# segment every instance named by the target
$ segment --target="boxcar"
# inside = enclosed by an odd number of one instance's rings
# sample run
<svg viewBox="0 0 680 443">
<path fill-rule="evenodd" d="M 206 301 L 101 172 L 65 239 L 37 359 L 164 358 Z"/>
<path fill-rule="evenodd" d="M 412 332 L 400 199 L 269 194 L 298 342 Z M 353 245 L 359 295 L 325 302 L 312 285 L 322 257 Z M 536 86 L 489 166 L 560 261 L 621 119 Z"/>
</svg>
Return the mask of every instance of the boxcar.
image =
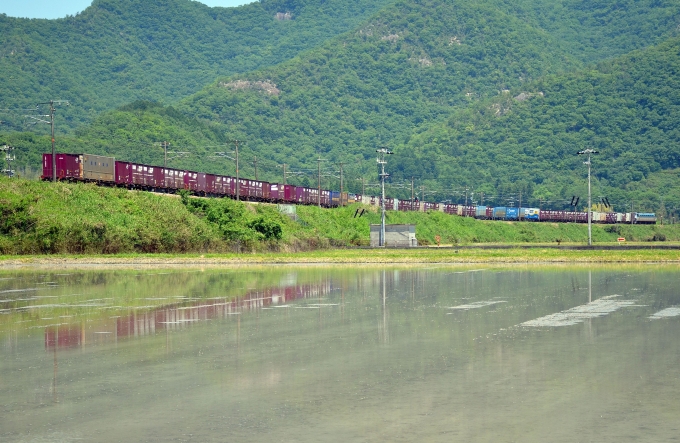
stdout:
<svg viewBox="0 0 680 443">
<path fill-rule="evenodd" d="M 539 216 L 539 221 L 552 221 L 556 222 L 565 220 L 567 212 L 566 211 L 552 210 L 541 210 Z"/>
<path fill-rule="evenodd" d="M 399 200 L 398 206 L 398 210 L 401 211 L 412 211 L 414 208 L 414 202 L 410 200 Z"/>
<path fill-rule="evenodd" d="M 460 215 L 461 215 L 465 217 L 474 217 L 476 213 L 476 207 L 474 206 L 469 206 L 461 205 L 460 207 L 459 205 L 460 211 Z"/>
<path fill-rule="evenodd" d="M 320 202 L 321 206 L 325 207 L 329 207 L 331 204 L 331 195 L 329 190 L 322 190 L 324 189 L 320 190 Z M 318 188 L 317 190 L 317 194 L 319 192 Z"/>
<path fill-rule="evenodd" d="M 262 199 L 265 201 L 271 201 L 271 184 L 268 182 L 262 182 Z"/>
<path fill-rule="evenodd" d="M 302 204 L 309 204 L 309 188 L 301 187 L 295 187 L 296 196 L 295 201 L 296 202 Z"/>
<path fill-rule="evenodd" d="M 163 187 L 169 190 L 176 190 L 184 188 L 184 171 L 168 168 L 160 168 L 163 176 Z"/>
<path fill-rule="evenodd" d="M 143 164 L 131 163 L 132 186 L 143 189 L 150 188 L 155 186 L 153 168 Z"/>
<path fill-rule="evenodd" d="M 199 174 L 199 187 L 203 186 L 203 195 L 215 195 L 215 184 L 216 176 L 213 174 L 205 173 L 202 178 Z M 205 181 L 202 184 L 201 181 Z"/>
<path fill-rule="evenodd" d="M 229 184 L 228 177 L 219 175 L 215 175 L 214 180 L 214 191 L 213 191 L 216 195 L 223 196 L 229 194 Z"/>
<path fill-rule="evenodd" d="M 458 215 L 458 205 L 456 204 L 444 204 L 443 207 L 445 213 L 453 215 Z"/>
<path fill-rule="evenodd" d="M 56 169 L 56 177 L 58 180 L 71 179 L 81 180 L 83 174 L 80 156 L 76 154 L 69 154 L 57 153 L 55 155 Z M 52 154 L 43 154 L 43 173 L 41 177 L 44 180 L 52 180 Z"/>
<path fill-rule="evenodd" d="M 116 185 L 123 186 L 132 186 L 132 171 L 130 162 L 115 161 L 115 176 L 114 178 Z"/>
<path fill-rule="evenodd" d="M 431 211 L 438 211 L 439 205 L 438 203 L 428 202 L 424 202 L 423 205 L 423 210 L 424 212 Z"/>
</svg>

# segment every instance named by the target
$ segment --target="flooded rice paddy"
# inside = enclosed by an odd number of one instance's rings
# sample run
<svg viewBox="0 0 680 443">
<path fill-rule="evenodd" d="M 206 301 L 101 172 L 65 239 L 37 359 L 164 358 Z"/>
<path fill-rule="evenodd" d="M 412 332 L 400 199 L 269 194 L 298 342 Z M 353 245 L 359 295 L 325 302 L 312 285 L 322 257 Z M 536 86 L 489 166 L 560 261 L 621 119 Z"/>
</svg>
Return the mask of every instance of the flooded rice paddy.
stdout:
<svg viewBox="0 0 680 443">
<path fill-rule="evenodd" d="M 275 268 L 124 270 L 0 270 L 0 442 L 260 442 L 377 441 L 430 442 L 568 442 L 679 441 L 680 432 L 680 272 L 677 267 L 428 267 L 388 268 L 280 266 Z"/>
</svg>

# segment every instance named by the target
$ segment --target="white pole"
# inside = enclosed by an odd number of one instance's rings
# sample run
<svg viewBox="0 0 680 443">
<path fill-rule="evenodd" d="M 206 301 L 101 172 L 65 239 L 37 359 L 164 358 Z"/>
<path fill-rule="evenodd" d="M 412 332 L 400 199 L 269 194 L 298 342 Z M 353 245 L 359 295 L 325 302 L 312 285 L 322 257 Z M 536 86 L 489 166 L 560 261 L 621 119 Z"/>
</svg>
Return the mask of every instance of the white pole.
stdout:
<svg viewBox="0 0 680 443">
<path fill-rule="evenodd" d="M 589 148 L 578 152 L 578 155 L 586 155 L 589 157 L 585 163 L 588 167 L 588 210 L 587 214 L 588 230 L 588 245 L 592 246 L 592 215 L 591 188 L 591 155 L 599 153 L 600 152 Z"/>
<path fill-rule="evenodd" d="M 381 214 L 381 225 L 379 242 L 379 246 L 384 247 L 385 245 L 385 182 L 384 161 L 382 164 L 382 171 L 381 175 L 382 183 L 382 197 L 381 201 L 382 205 L 381 204 L 382 209 Z"/>
</svg>

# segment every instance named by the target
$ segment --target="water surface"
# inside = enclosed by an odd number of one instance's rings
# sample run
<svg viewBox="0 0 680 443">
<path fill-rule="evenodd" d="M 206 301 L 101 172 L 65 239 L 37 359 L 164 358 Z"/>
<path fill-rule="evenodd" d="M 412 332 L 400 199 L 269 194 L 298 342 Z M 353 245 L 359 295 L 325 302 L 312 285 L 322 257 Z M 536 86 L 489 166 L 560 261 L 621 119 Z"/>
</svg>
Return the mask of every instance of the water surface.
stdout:
<svg viewBox="0 0 680 443">
<path fill-rule="evenodd" d="M 0 271 L 0 442 L 234 441 L 424 441 L 563 442 L 677 441 L 680 429 L 680 292 L 676 288 L 680 273 L 674 267 L 530 267 L 479 267 L 299 268 L 290 267 L 225 269 L 71 270 Z"/>
</svg>

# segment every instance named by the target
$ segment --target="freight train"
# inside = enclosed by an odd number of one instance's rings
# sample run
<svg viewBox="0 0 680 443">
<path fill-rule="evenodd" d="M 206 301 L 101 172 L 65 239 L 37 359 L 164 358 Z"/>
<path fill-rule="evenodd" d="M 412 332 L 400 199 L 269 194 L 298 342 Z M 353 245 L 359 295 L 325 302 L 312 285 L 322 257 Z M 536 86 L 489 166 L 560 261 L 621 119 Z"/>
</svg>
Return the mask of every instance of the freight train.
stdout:
<svg viewBox="0 0 680 443">
<path fill-rule="evenodd" d="M 288 204 L 317 205 L 330 208 L 358 202 L 367 205 L 378 206 L 382 203 L 380 197 L 363 195 L 284 184 L 273 183 L 245 178 L 191 171 L 116 160 L 112 157 L 88 154 L 57 153 L 55 158 L 57 180 L 90 182 L 102 185 L 165 193 L 174 193 L 185 190 L 196 196 L 237 198 L 241 200 Z M 448 214 L 492 220 L 587 223 L 587 212 L 559 210 L 545 210 L 538 208 L 494 207 L 404 200 L 385 198 L 385 209 L 397 211 L 440 211 Z M 657 219 L 654 213 L 631 212 L 627 213 L 605 212 L 592 212 L 592 223 L 602 223 L 655 224 Z M 43 154 L 43 180 L 52 180 L 52 154 Z"/>
</svg>

